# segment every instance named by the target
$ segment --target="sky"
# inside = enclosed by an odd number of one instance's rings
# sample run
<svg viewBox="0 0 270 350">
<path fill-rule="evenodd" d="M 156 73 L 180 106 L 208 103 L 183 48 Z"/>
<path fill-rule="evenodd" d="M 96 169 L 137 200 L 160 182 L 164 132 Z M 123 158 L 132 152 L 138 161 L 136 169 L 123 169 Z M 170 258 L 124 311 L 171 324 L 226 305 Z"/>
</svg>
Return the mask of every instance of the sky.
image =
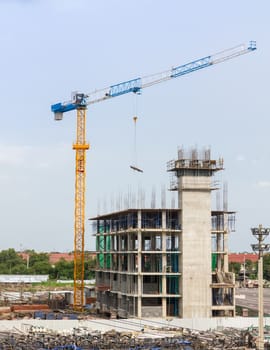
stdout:
<svg viewBox="0 0 270 350">
<path fill-rule="evenodd" d="M 250 0 L 189 2 L 180 0 L 136 0 L 0 0 L 0 97 L 1 102 L 0 155 L 0 250 L 11 248 L 18 250 L 33 249 L 37 251 L 73 251 L 75 155 L 72 146 L 76 136 L 76 112 L 65 113 L 62 122 L 55 122 L 50 109 L 52 104 L 69 100 L 73 91 L 89 92 L 131 79 L 159 72 L 255 39 L 258 49 L 253 52 L 176 79 L 170 80 L 143 90 L 140 96 L 129 94 L 89 106 L 87 113 L 87 136 L 92 148 L 87 152 L 86 205 L 86 219 L 124 206 L 127 200 L 140 192 L 145 194 L 146 207 L 150 205 L 156 193 L 156 207 L 160 206 L 160 193 L 169 187 L 170 177 L 166 169 L 167 160 L 176 159 L 178 147 L 211 148 L 212 158 L 223 157 L 225 170 L 217 176 L 219 183 L 228 183 L 228 209 L 236 212 L 236 231 L 230 234 L 229 249 L 233 252 L 251 251 L 250 245 L 255 242 L 249 229 L 260 224 L 266 227 L 270 226 L 269 204 L 270 190 L 270 169 L 269 66 L 270 56 L 269 33 L 270 2 L 266 0 L 255 2 Z M 95 247 L 91 222 L 86 220 L 85 249 L 94 251 Z M 133 163 L 143 169 L 143 173 L 134 172 L 129 168 Z M 174 198 L 172 192 L 166 192 L 168 207 Z M 136 131 L 133 120 L 134 115 L 138 117 Z"/>
</svg>

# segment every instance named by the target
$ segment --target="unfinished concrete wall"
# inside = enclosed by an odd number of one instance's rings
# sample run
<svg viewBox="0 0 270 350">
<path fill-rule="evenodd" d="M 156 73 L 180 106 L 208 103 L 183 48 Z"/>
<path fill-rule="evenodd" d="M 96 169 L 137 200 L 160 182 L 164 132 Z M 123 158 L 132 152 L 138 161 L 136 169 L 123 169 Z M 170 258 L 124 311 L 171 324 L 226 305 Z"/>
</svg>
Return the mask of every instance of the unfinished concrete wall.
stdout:
<svg viewBox="0 0 270 350">
<path fill-rule="evenodd" d="M 211 288 L 210 290 L 211 279 L 211 191 L 210 187 L 211 183 L 211 177 L 207 176 L 184 176 L 179 178 L 179 202 L 181 206 L 182 213 L 181 217 L 182 237 L 182 259 L 181 263 L 182 267 L 182 318 L 198 318 L 211 316 Z"/>
<path fill-rule="evenodd" d="M 145 318 L 154 317 L 162 317 L 162 306 L 143 306 L 142 309 L 142 317 L 147 317 Z"/>
</svg>

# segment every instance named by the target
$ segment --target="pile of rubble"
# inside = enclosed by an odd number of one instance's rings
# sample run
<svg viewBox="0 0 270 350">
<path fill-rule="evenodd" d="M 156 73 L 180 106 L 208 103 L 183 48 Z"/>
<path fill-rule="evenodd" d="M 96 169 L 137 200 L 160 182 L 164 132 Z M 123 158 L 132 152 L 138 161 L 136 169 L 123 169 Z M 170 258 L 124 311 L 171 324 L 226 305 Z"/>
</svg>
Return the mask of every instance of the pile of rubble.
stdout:
<svg viewBox="0 0 270 350">
<path fill-rule="evenodd" d="M 118 332 L 114 330 L 104 332 L 96 331 L 83 327 L 60 331 L 54 331 L 40 327 L 29 326 L 28 330 L 23 331 L 16 329 L 12 331 L 0 332 L 0 350 L 9 350 L 13 349 L 20 350 L 46 350 L 50 349 L 57 350 L 103 350 L 107 349 L 132 350 L 159 350 L 164 349 L 195 350 L 210 350 L 225 349 L 236 350 L 255 349 L 256 334 L 246 331 L 229 328 L 219 331 L 214 331 L 200 332 L 192 330 L 179 328 L 175 329 L 171 328 L 165 329 L 164 327 L 159 329 L 153 329 L 141 330 L 141 332 Z"/>
<path fill-rule="evenodd" d="M 63 349 L 78 350 L 101 350 L 110 349 L 129 350 L 150 349 L 154 350 L 165 349 L 180 349 L 178 350 L 193 349 L 189 346 L 191 342 L 174 337 L 166 339 L 157 338 L 153 338 L 146 336 L 137 336 L 128 332 L 117 332 L 113 330 L 104 333 L 96 332 L 91 332 L 80 329 L 73 329 L 71 333 L 67 331 L 60 333 L 53 332 L 39 328 L 34 328 L 27 334 L 23 334 L 17 331 L 15 332 L 0 332 L 0 349 L 7 350 L 11 349 L 22 350 L 46 350 L 50 349 L 57 350 Z"/>
<path fill-rule="evenodd" d="M 252 349 L 256 348 L 255 344 L 256 338 L 252 336 L 245 330 L 240 330 L 232 328 L 226 328 L 220 331 L 215 330 L 203 332 L 204 331 L 194 331 L 188 330 L 186 331 L 188 339 L 192 342 L 193 349 L 195 350 L 208 349 L 206 350 L 226 349 L 235 350 L 233 349 L 243 350 L 251 348 Z"/>
</svg>

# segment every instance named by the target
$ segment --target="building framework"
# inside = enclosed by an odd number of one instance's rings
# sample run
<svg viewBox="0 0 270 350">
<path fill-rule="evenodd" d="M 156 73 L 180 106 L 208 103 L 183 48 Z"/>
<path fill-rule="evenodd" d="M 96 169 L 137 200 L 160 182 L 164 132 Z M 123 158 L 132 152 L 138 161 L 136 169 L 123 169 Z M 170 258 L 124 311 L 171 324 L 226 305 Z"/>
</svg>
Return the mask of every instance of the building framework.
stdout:
<svg viewBox="0 0 270 350">
<path fill-rule="evenodd" d="M 176 178 L 170 189 L 178 191 L 178 209 L 129 209 L 99 216 L 94 218 L 96 230 L 97 268 L 96 270 L 97 308 L 99 312 L 121 317 L 180 317 L 185 318 L 227 316 L 235 316 L 234 287 L 234 274 L 228 272 L 228 233 L 234 230 L 235 213 L 227 210 L 211 210 L 211 193 L 213 189 L 212 175 L 216 172 L 223 169 L 223 160 L 211 160 L 209 149 L 200 155 L 194 150 L 186 154 L 182 149 L 178 154 L 178 159 L 168 163 L 168 171 L 173 171 Z"/>
</svg>

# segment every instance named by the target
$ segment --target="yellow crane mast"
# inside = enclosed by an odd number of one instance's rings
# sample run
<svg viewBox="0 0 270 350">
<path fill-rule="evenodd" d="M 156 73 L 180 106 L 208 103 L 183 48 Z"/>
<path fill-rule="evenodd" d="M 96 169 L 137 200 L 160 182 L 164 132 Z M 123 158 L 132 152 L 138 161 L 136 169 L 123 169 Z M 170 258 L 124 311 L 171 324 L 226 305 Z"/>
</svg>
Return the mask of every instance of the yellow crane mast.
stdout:
<svg viewBox="0 0 270 350">
<path fill-rule="evenodd" d="M 77 108 L 77 133 L 76 142 L 73 146 L 73 148 L 76 152 L 75 181 L 75 211 L 74 234 L 74 310 L 81 310 L 84 303 L 83 299 L 84 295 L 84 243 L 85 221 L 85 188 L 86 166 L 86 152 L 89 148 L 89 144 L 86 141 L 86 106 Z"/>
</svg>

